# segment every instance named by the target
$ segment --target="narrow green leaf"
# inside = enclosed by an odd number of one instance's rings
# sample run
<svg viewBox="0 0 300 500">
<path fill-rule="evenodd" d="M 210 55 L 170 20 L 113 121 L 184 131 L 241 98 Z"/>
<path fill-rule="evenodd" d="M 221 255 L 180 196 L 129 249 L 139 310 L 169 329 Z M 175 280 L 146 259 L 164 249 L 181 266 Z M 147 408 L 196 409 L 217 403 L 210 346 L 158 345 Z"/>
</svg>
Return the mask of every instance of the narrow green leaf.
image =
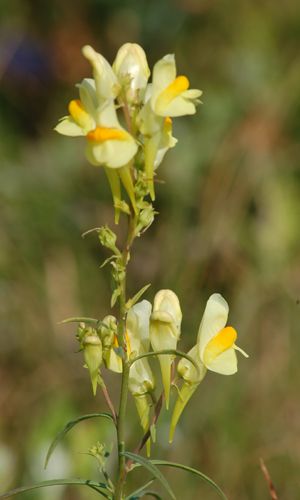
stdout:
<svg viewBox="0 0 300 500">
<path fill-rule="evenodd" d="M 166 479 L 156 466 L 149 460 L 139 455 L 129 452 L 124 451 L 126 452 L 122 452 L 119 454 L 125 456 L 134 462 L 146 468 L 152 475 L 154 477 L 162 484 L 173 500 L 177 500 L 169 484 Z"/>
<path fill-rule="evenodd" d="M 128 496 L 127 496 L 125 500 L 136 500 L 140 498 L 144 493 L 146 488 L 152 484 L 155 479 L 156 478 L 153 478 L 145 484 L 140 487 L 133 492 Z"/>
<path fill-rule="evenodd" d="M 155 351 L 151 351 L 140 355 L 134 358 L 129 361 L 130 366 L 138 360 L 147 357 L 151 357 L 161 355 L 172 355 L 181 357 L 186 359 L 193 364 L 193 365 L 197 371 L 198 372 L 199 372 L 199 368 L 196 362 L 192 357 L 185 353 L 178 350 L 172 349 L 167 349 L 165 350 Z"/>
<path fill-rule="evenodd" d="M 113 416 L 108 413 L 105 412 L 101 413 L 97 413 L 87 414 L 79 417 L 73 420 L 68 422 L 62 430 L 60 431 L 52 442 L 49 448 L 46 456 L 44 468 L 46 469 L 47 466 L 50 458 L 55 449 L 57 445 L 72 428 L 78 423 L 85 420 L 93 418 L 101 417 L 110 420 L 115 424 Z"/>
<path fill-rule="evenodd" d="M 150 283 L 141 288 L 132 298 L 128 300 L 126 304 L 126 308 L 129 310 L 132 306 L 136 304 L 138 301 L 151 285 L 151 283 Z"/>
<path fill-rule="evenodd" d="M 83 232 L 81 236 L 83 239 L 86 235 L 96 231 L 98 233 L 101 229 L 101 227 L 97 227 L 90 229 L 86 231 L 84 233 Z"/>
<path fill-rule="evenodd" d="M 90 480 L 75 478 L 73 479 L 56 479 L 44 481 L 30 486 L 20 487 L 0 495 L 0 499 L 5 499 L 19 494 L 25 492 L 45 487 L 60 485 L 84 485 L 89 487 L 95 490 L 107 499 L 111 499 L 111 495 L 103 490 L 107 490 L 105 483 L 100 483 Z"/>
<path fill-rule="evenodd" d="M 162 460 L 151 460 L 151 463 L 155 465 L 169 466 L 170 467 L 178 468 L 196 475 L 206 482 L 216 490 L 223 500 L 228 500 L 226 496 L 218 485 L 210 478 L 198 470 L 185 465 L 171 462 Z"/>
<path fill-rule="evenodd" d="M 99 323 L 99 320 L 94 318 L 84 317 L 72 317 L 61 321 L 60 324 L 63 324 L 75 322 L 82 322 L 91 324 L 95 324 Z"/>
<path fill-rule="evenodd" d="M 112 260 L 117 259 L 117 256 L 115 255 L 110 256 L 109 258 L 105 259 L 103 263 L 100 265 L 100 269 L 104 268 L 107 264 L 111 262 Z"/>
</svg>

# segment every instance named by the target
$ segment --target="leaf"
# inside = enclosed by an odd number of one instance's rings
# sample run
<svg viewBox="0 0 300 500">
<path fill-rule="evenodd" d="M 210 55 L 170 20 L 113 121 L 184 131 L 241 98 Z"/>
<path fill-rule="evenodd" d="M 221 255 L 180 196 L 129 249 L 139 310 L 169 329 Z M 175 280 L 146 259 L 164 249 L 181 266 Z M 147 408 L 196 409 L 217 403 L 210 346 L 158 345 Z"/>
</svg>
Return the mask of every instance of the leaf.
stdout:
<svg viewBox="0 0 300 500">
<path fill-rule="evenodd" d="M 99 492 L 103 496 L 108 499 L 112 498 L 110 494 L 103 491 L 101 489 L 107 490 L 106 484 L 84 479 L 75 478 L 73 479 L 56 479 L 44 481 L 30 486 L 20 487 L 0 495 L 0 499 L 5 499 L 18 494 L 36 489 L 58 485 L 85 485 Z"/>
<path fill-rule="evenodd" d="M 115 424 L 113 417 L 111 414 L 102 412 L 104 413 L 96 413 L 88 414 L 78 417 L 78 418 L 68 422 L 64 428 L 60 431 L 52 442 L 49 448 L 46 456 L 44 468 L 46 469 L 47 466 L 50 458 L 55 449 L 57 445 L 72 428 L 78 423 L 85 420 L 98 417 L 102 417 L 110 420 Z"/>
<path fill-rule="evenodd" d="M 104 268 L 105 266 L 113 260 L 119 258 L 115 255 L 110 256 L 109 258 L 105 259 L 103 263 L 100 265 L 100 269 Z"/>
<path fill-rule="evenodd" d="M 140 355 L 132 359 L 130 359 L 129 364 L 130 366 L 135 362 L 140 359 L 147 357 L 162 355 L 170 355 L 179 356 L 186 359 L 191 363 L 192 363 L 196 370 L 199 372 L 199 368 L 196 362 L 192 357 L 185 353 L 174 349 L 168 349 L 164 350 L 156 351 L 151 351 Z"/>
<path fill-rule="evenodd" d="M 136 500 L 140 498 L 144 493 L 146 488 L 152 484 L 155 479 L 156 478 L 152 478 L 152 479 L 142 486 L 137 489 L 128 496 L 127 496 L 125 500 Z"/>
<path fill-rule="evenodd" d="M 173 500 L 177 500 L 169 484 L 166 479 L 156 466 L 149 460 L 139 455 L 130 452 L 124 451 L 126 452 L 122 452 L 119 454 L 125 456 L 134 462 L 146 468 L 152 475 L 154 477 L 162 484 Z"/>
<path fill-rule="evenodd" d="M 196 475 L 206 482 L 216 490 L 223 500 L 228 500 L 226 496 L 218 485 L 210 478 L 198 470 L 185 465 L 166 461 L 162 460 L 151 460 L 151 463 L 155 465 L 159 465 L 172 467 L 181 469 Z"/>
<path fill-rule="evenodd" d="M 135 305 L 142 296 L 151 285 L 151 283 L 150 283 L 141 288 L 132 298 L 127 301 L 126 305 L 126 309 L 128 310 L 134 305 Z"/>
<path fill-rule="evenodd" d="M 64 324 L 74 322 L 81 322 L 93 324 L 98 324 L 99 322 L 99 320 L 94 318 L 84 317 L 70 317 L 72 318 L 68 318 L 60 322 L 60 324 Z"/>
</svg>

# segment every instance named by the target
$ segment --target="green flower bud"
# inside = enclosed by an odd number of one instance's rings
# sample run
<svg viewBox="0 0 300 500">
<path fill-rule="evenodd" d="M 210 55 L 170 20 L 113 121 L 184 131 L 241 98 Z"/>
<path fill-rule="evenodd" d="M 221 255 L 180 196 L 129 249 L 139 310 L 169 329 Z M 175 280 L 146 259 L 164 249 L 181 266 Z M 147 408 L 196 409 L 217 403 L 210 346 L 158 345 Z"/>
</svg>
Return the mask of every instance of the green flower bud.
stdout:
<svg viewBox="0 0 300 500">
<path fill-rule="evenodd" d="M 81 343 L 83 339 L 86 332 L 86 326 L 84 322 L 80 322 L 78 325 L 76 336 L 77 340 Z"/>
<path fill-rule="evenodd" d="M 148 205 L 140 212 L 139 217 L 139 218 L 136 230 L 136 234 L 138 235 L 140 234 L 142 230 L 146 229 L 151 225 L 154 220 L 155 213 L 154 209 L 152 205 Z"/>
<path fill-rule="evenodd" d="M 99 368 L 100 368 L 102 361 L 102 344 L 100 338 L 96 335 L 86 335 L 83 342 L 84 353 L 84 357 L 86 365 L 89 371 L 93 390 L 93 394 L 96 395 Z"/>
<path fill-rule="evenodd" d="M 110 349 L 113 345 L 115 337 L 117 333 L 117 321 L 115 317 L 111 315 L 107 315 L 102 321 L 101 325 L 98 330 L 98 332 L 102 342 L 103 351 Z"/>
<path fill-rule="evenodd" d="M 119 253 L 118 249 L 116 247 L 116 240 L 117 238 L 115 233 L 107 226 L 102 226 L 98 231 L 98 235 L 101 245 L 112 250 L 115 254 Z"/>
</svg>

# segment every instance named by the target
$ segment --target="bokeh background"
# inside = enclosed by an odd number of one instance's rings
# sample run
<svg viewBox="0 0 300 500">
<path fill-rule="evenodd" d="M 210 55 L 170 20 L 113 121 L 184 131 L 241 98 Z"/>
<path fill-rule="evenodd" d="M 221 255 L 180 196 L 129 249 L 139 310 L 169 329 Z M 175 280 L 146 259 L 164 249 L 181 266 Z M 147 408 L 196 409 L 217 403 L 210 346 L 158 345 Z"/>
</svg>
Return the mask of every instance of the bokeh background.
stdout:
<svg viewBox="0 0 300 500">
<path fill-rule="evenodd" d="M 1 205 L 0 290 L 1 331 L 0 344 L 0 490 L 52 477 L 97 477 L 97 469 L 86 450 L 99 439 L 109 444 L 114 438 L 110 427 L 94 420 L 78 425 L 58 448 L 45 473 L 42 465 L 49 441 L 68 420 L 84 413 L 106 409 L 101 394 L 94 400 L 74 337 L 74 328 L 58 324 L 62 319 L 76 314 L 102 318 L 109 310 L 109 269 L 98 269 L 106 255 L 93 235 L 81 239 L 82 232 L 105 223 L 113 224 L 110 195 L 103 172 L 87 164 L 81 142 L 59 136 L 51 129 L 66 111 L 66 103 L 77 95 L 74 84 L 90 74 L 90 68 L 81 55 L 80 47 L 88 42 L 112 62 L 120 44 L 135 40 L 146 49 L 150 65 L 167 53 L 175 52 L 179 73 L 189 75 L 192 86 L 204 90 L 203 102 L 196 116 L 175 120 L 176 149 L 169 153 L 158 175 L 167 183 L 157 185 L 158 221 L 136 245 L 130 268 L 129 291 L 134 292 L 149 281 L 153 284 L 146 297 L 151 300 L 158 288 L 172 288 L 179 294 L 184 316 L 181 349 L 189 349 L 194 343 L 197 329 L 208 295 L 219 290 L 230 303 L 230 321 L 239 331 L 239 344 L 251 355 L 248 360 L 240 359 L 238 374 L 229 378 L 210 373 L 191 401 L 181 421 L 173 447 L 167 444 L 168 415 L 162 413 L 158 444 L 153 449 L 153 457 L 185 462 L 214 478 L 232 500 L 269 499 L 269 492 L 258 463 L 261 456 L 266 462 L 280 498 L 300 499 L 300 404 L 299 400 L 300 246 L 300 141 L 300 7 L 296 0 L 277 2 L 269 0 L 51 0 L 0 0 L 0 201 Z M 179 498 L 214 500 L 218 496 L 197 479 L 172 470 L 168 476 Z M 27 499 L 87 500 L 97 495 L 84 488 L 55 488 L 23 495 Z M 132 403 L 127 424 L 130 446 L 136 446 L 137 419 Z M 109 375 L 114 400 L 118 394 L 118 379 Z M 142 479 L 137 472 L 132 487 Z M 110 464 L 114 468 L 114 447 Z"/>
</svg>

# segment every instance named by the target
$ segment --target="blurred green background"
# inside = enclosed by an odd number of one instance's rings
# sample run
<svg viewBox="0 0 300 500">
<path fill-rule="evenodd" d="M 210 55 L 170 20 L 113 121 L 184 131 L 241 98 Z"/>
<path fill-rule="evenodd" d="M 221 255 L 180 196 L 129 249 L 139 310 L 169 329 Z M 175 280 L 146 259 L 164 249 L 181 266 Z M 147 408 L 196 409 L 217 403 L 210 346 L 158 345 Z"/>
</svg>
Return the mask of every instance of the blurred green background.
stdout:
<svg viewBox="0 0 300 500">
<path fill-rule="evenodd" d="M 94 400 L 74 336 L 74 328 L 58 324 L 63 318 L 75 315 L 102 317 L 109 311 L 109 269 L 98 269 L 106 255 L 92 234 L 82 240 L 81 234 L 89 228 L 113 222 L 109 189 L 103 172 L 87 164 L 81 142 L 56 135 L 51 129 L 65 112 L 67 102 L 78 95 L 73 85 L 91 72 L 79 48 L 88 42 L 112 62 L 121 43 L 135 40 L 145 48 L 150 65 L 167 53 L 175 53 L 180 74 L 188 74 L 192 87 L 203 89 L 203 104 L 195 116 L 174 120 L 174 135 L 180 140 L 175 150 L 169 152 L 158 176 L 167 183 L 156 188 L 159 219 L 137 244 L 130 266 L 129 291 L 134 292 L 150 280 L 153 285 L 145 298 L 151 300 L 158 288 L 172 288 L 179 295 L 184 315 L 181 349 L 192 347 L 206 300 L 211 292 L 220 291 L 230 303 L 230 323 L 239 331 L 239 343 L 250 355 L 249 360 L 240 359 L 238 374 L 230 378 L 209 373 L 182 417 L 173 447 L 167 444 L 168 415 L 162 413 L 158 444 L 153 449 L 153 457 L 185 462 L 214 478 L 232 500 L 269 499 L 269 492 L 258 463 L 261 456 L 266 462 L 280 498 L 300 499 L 299 337 L 300 309 L 300 173 L 299 169 L 300 101 L 300 5 L 294 0 L 279 2 L 267 0 L 64 0 L 0 0 L 0 201 L 1 205 L 0 290 L 1 331 L 0 344 L 0 490 L 51 477 L 82 476 L 97 478 L 95 463 L 84 452 L 99 439 L 109 443 L 114 440 L 111 428 L 95 420 L 83 423 L 73 430 L 51 459 L 48 471 L 43 471 L 44 454 L 52 437 L 68 420 L 87 412 L 106 409 L 101 394 Z M 215 500 L 216 494 L 198 480 L 181 473 L 165 472 L 180 499 Z M 55 488 L 24 495 L 23 499 L 88 500 L 97 494 L 81 488 Z M 127 429 L 130 437 L 137 427 L 136 413 L 131 403 Z M 113 387 L 113 399 L 118 397 L 118 379 L 112 375 L 105 378 Z M 137 436 L 128 439 L 132 448 L 136 445 Z M 140 473 L 135 473 L 135 486 L 140 482 Z"/>
</svg>

